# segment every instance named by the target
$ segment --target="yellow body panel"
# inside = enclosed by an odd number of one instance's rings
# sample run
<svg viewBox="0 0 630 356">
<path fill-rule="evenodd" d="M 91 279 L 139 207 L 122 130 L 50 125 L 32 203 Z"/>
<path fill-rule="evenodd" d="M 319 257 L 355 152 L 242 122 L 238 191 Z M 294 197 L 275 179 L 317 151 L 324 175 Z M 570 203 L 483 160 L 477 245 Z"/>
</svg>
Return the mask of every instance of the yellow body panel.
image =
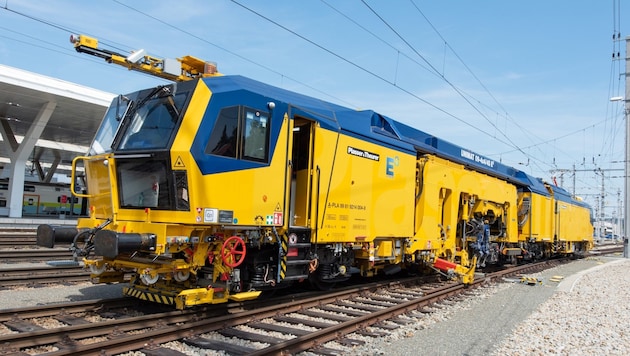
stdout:
<svg viewBox="0 0 630 356">
<path fill-rule="evenodd" d="M 545 241 L 549 242 L 553 240 L 554 232 L 554 221 L 553 217 L 555 208 L 554 207 L 554 201 L 552 197 L 548 197 L 537 194 L 527 193 L 521 193 L 521 195 L 528 198 L 530 206 L 528 215 L 521 228 L 522 241 L 524 241 L 532 239 L 538 242 Z"/>
<path fill-rule="evenodd" d="M 590 223 L 590 213 L 585 208 L 559 201 L 557 203 L 556 228 L 558 245 L 556 246 L 557 252 L 564 253 L 573 253 L 576 247 L 576 243 L 587 244 L 588 248 L 592 247 L 593 241 L 593 229 Z"/>
<path fill-rule="evenodd" d="M 462 166 L 433 156 L 427 156 L 424 162 L 422 173 L 422 190 L 417 205 L 416 214 L 416 232 L 409 247 L 409 251 L 435 250 L 439 253 L 454 254 L 458 247 L 463 247 L 457 245 L 456 230 L 458 222 L 463 218 L 462 213 L 469 209 L 462 205 L 462 197 L 467 195 L 475 198 L 475 204 L 472 209 L 481 212 L 494 211 L 499 216 L 505 213 L 505 235 L 494 239 L 505 242 L 516 242 L 518 237 L 515 204 L 517 195 L 515 186 L 484 174 L 468 170 Z"/>
<path fill-rule="evenodd" d="M 288 175 L 288 133 L 291 129 L 291 122 L 285 117 L 280 131 L 280 135 L 268 167 L 234 171 L 209 175 L 201 175 L 191 159 L 191 165 L 189 173 L 190 187 L 201 187 L 204 191 L 189 192 L 192 213 L 196 220 L 190 220 L 195 222 L 204 221 L 204 217 L 195 208 L 224 210 L 233 212 L 233 224 L 244 225 L 270 225 L 280 226 L 284 225 L 287 195 L 287 187 L 283 183 Z M 190 142 L 191 137 L 182 137 L 182 146 L 185 147 L 185 142 Z M 176 143 L 180 140 L 179 134 Z M 190 135 L 196 133 L 192 131 Z M 180 153 L 184 156 L 185 152 Z"/>
<path fill-rule="evenodd" d="M 172 167 L 175 170 L 193 170 L 190 174 L 198 175 L 200 174 L 196 165 L 190 154 L 190 146 L 193 139 L 198 130 L 199 124 L 199 118 L 202 117 L 212 94 L 207 86 L 200 80 L 196 86 L 195 90 L 188 109 L 185 114 L 182 121 L 179 132 L 174 141 L 170 151 Z"/>
<path fill-rule="evenodd" d="M 116 186 L 117 182 L 110 182 L 107 178 L 116 174 L 107 174 L 107 168 L 115 172 L 115 162 L 111 158 L 108 165 L 103 164 L 104 159 L 92 157 L 85 164 L 90 187 L 103 187 L 96 194 L 90 195 L 93 205 L 98 206 L 95 217 L 104 219 L 112 215 L 111 209 L 101 210 L 107 207 L 117 210 L 116 220 L 172 223 L 195 224 L 208 223 L 205 209 L 224 210 L 234 212 L 230 223 L 244 225 L 283 225 L 284 212 L 286 208 L 286 187 L 281 182 L 287 175 L 287 134 L 281 134 L 269 167 L 207 175 L 201 174 L 190 154 L 190 143 L 198 130 L 199 121 L 211 96 L 209 89 L 200 81 L 183 120 L 170 152 L 173 170 L 184 170 L 188 172 L 189 190 L 181 193 L 188 197 L 191 208 L 189 211 L 170 211 L 127 209 L 118 209 L 117 204 L 117 197 L 114 193 L 110 198 L 110 184 Z M 288 131 L 289 120 L 285 119 L 280 132 L 284 133 Z M 152 181 L 148 176 L 145 186 L 150 187 Z M 275 215 L 276 220 L 268 220 Z M 156 231 L 160 238 L 165 237 Z M 250 184 L 255 181 L 261 184 Z"/>
<path fill-rule="evenodd" d="M 314 206 L 312 211 L 318 211 L 317 226 L 317 236 L 312 239 L 320 243 L 335 242 L 370 242 L 376 237 L 397 236 L 408 236 L 412 234 L 414 208 L 413 203 L 415 184 L 415 156 L 348 136 L 320 129 L 315 132 L 315 144 L 314 165 L 319 168 L 319 172 L 315 172 L 316 187 L 313 192 L 315 203 L 319 197 L 319 206 Z"/>
<path fill-rule="evenodd" d="M 593 229 L 590 219 L 590 209 L 558 200 L 553 197 L 548 197 L 537 194 L 529 193 L 520 193 L 519 200 L 523 205 L 523 199 L 528 199 L 529 209 L 523 208 L 519 209 L 524 213 L 523 217 L 518 217 L 522 222 L 520 228 L 520 241 L 543 242 L 551 243 L 557 241 L 585 242 L 591 246 L 593 242 Z"/>
<path fill-rule="evenodd" d="M 377 248 L 377 256 L 380 257 L 392 257 L 394 252 L 393 245 L 393 241 L 382 241 L 378 243 Z"/>
<path fill-rule="evenodd" d="M 77 178 L 73 176 L 72 182 L 72 191 L 74 195 L 81 197 L 89 197 L 91 206 L 90 211 L 96 218 L 105 219 L 112 216 L 114 208 L 114 203 L 115 191 L 112 192 L 110 176 L 112 167 L 108 164 L 112 155 L 100 155 L 91 157 L 77 156 L 73 161 L 73 175 L 77 171 L 76 167 L 83 165 L 85 172 L 87 186 L 91 188 L 89 193 L 76 192 L 74 183 Z"/>
</svg>

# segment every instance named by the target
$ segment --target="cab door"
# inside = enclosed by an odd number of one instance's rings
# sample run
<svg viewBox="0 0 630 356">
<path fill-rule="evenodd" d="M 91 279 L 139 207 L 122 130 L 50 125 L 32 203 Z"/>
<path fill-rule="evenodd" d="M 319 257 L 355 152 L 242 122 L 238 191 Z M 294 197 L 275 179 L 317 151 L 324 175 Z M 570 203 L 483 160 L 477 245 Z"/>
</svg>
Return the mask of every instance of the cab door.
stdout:
<svg viewBox="0 0 630 356">
<path fill-rule="evenodd" d="M 312 121 L 297 116 L 294 120 L 292 154 L 291 181 L 290 216 L 290 226 L 303 227 L 307 227 L 311 225 L 312 208 L 311 199 L 311 194 L 313 190 L 313 165 L 314 139 L 314 126 Z"/>
</svg>

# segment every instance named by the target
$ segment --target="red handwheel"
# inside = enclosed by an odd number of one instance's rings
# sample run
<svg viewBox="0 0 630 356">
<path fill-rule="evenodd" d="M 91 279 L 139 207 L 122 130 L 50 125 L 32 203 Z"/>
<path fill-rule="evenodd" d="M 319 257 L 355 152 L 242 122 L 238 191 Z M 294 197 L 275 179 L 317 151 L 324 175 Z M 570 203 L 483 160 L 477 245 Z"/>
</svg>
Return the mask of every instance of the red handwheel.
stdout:
<svg viewBox="0 0 630 356">
<path fill-rule="evenodd" d="M 233 236 L 224 241 L 221 252 L 221 256 L 224 264 L 229 267 L 233 268 L 239 266 L 244 260 L 246 253 L 246 247 L 244 242 L 239 236 Z"/>
</svg>

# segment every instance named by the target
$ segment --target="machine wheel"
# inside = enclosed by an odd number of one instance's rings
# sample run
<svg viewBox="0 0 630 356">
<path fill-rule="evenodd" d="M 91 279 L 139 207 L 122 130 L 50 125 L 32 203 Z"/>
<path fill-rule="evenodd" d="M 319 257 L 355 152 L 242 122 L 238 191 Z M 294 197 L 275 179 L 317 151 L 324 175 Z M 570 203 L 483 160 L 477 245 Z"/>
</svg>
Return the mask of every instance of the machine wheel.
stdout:
<svg viewBox="0 0 630 356">
<path fill-rule="evenodd" d="M 89 267 L 90 273 L 96 275 L 100 275 L 104 272 L 105 272 L 107 266 L 105 265 L 107 264 L 102 264 L 99 268 L 97 265 L 93 264 L 92 263 Z"/>
<path fill-rule="evenodd" d="M 246 253 L 246 248 L 245 243 L 240 237 L 236 236 L 232 236 L 226 240 L 223 244 L 221 251 L 221 255 L 223 263 L 230 268 L 234 268 L 240 265 L 244 261 Z"/>
<path fill-rule="evenodd" d="M 158 281 L 159 277 L 159 275 L 155 275 L 153 278 L 150 274 L 146 273 L 148 274 L 140 274 L 139 278 L 145 285 L 149 286 L 154 284 Z"/>
<path fill-rule="evenodd" d="M 188 271 L 177 271 L 173 273 L 173 279 L 178 282 L 185 282 L 190 276 L 190 272 Z"/>
</svg>

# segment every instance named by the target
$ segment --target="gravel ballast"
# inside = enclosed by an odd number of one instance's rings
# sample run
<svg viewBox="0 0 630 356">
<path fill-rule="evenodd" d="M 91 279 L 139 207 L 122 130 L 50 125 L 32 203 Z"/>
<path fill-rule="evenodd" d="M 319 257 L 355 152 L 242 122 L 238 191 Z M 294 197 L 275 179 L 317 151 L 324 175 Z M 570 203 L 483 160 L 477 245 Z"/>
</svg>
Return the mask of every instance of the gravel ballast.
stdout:
<svg viewBox="0 0 630 356">
<path fill-rule="evenodd" d="M 432 355 L 627 355 L 630 351 L 630 305 L 630 259 L 598 257 L 580 260 L 529 276 L 541 282 L 534 284 L 521 283 L 518 279 L 487 288 L 476 298 L 470 298 L 451 308 L 439 311 L 427 317 L 436 320 L 425 323 L 421 320 L 412 330 L 402 330 L 376 342 L 356 350 L 353 354 L 370 355 L 413 355 L 422 350 L 422 354 Z"/>
<path fill-rule="evenodd" d="M 125 286 L 121 284 L 101 285 L 95 285 L 90 282 L 66 285 L 60 285 L 45 287 L 17 287 L 0 291 L 0 309 L 6 309 L 30 307 L 40 305 L 87 300 L 105 299 L 118 298 L 122 297 L 122 288 Z"/>
<path fill-rule="evenodd" d="M 630 260 L 619 260 L 595 268 L 592 272 L 581 275 L 574 283 L 561 284 L 557 292 L 525 320 L 519 324 L 501 344 L 495 355 L 511 354 L 516 355 L 627 355 L 630 351 L 630 292 Z"/>
</svg>

